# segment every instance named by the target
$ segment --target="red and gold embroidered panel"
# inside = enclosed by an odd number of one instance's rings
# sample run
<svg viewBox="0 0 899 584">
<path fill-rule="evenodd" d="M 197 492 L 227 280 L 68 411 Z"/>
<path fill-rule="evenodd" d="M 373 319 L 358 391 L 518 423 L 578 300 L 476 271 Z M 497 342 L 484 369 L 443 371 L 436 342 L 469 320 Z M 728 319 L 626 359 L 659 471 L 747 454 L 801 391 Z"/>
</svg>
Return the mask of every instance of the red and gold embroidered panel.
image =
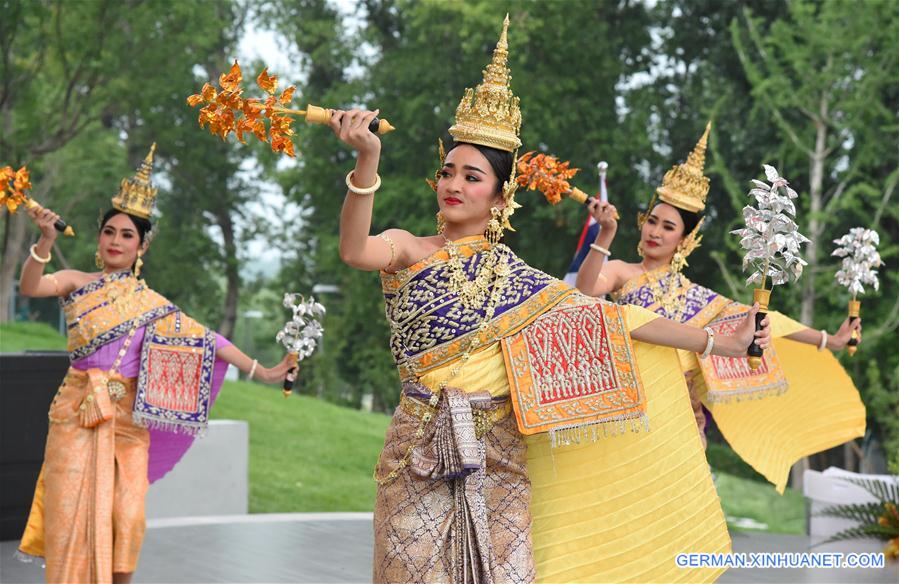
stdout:
<svg viewBox="0 0 899 584">
<path fill-rule="evenodd" d="M 788 383 L 773 345 L 763 355 L 761 366 L 754 371 L 749 368 L 748 361 L 745 357 L 734 358 L 730 357 L 712 356 L 704 360 L 700 359 L 699 363 L 708 392 L 706 399 L 711 403 L 723 403 L 734 399 L 757 398 L 784 393 L 788 388 Z M 748 307 L 732 302 L 708 325 L 718 335 L 732 335 L 744 318 Z"/>
<path fill-rule="evenodd" d="M 575 427 L 609 423 L 623 424 L 627 420 L 646 419 L 646 401 L 624 315 L 619 306 L 596 302 L 583 306 L 560 307 L 547 313 L 519 332 L 503 340 L 503 347 L 514 407 L 520 431 L 527 435 Z"/>
</svg>

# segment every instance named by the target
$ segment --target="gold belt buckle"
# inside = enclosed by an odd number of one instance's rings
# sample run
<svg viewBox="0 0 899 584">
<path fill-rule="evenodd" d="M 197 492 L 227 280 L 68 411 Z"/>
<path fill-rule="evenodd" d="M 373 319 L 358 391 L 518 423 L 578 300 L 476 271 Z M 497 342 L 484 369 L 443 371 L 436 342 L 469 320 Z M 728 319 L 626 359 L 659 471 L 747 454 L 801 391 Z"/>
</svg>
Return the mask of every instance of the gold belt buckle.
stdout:
<svg viewBox="0 0 899 584">
<path fill-rule="evenodd" d="M 107 387 L 110 397 L 114 401 L 118 401 L 125 397 L 126 393 L 127 393 L 125 384 L 120 381 L 116 380 L 112 380 L 108 382 Z"/>
</svg>

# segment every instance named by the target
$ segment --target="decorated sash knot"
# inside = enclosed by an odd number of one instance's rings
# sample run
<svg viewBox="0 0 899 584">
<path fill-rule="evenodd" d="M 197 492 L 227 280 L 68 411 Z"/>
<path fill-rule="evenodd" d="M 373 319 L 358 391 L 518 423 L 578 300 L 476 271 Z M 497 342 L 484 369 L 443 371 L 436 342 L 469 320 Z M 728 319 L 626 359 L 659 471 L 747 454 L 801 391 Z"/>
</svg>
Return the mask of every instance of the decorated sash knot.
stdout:
<svg viewBox="0 0 899 584">
<path fill-rule="evenodd" d="M 108 385 L 109 381 L 107 373 L 99 369 L 89 369 L 87 373 L 89 381 L 87 385 L 84 398 L 79 407 L 79 421 L 81 426 L 85 428 L 93 428 L 113 418 L 115 413 L 115 407 L 111 399 Z"/>
<path fill-rule="evenodd" d="M 421 477 L 434 479 L 451 480 L 465 477 L 483 466 L 484 462 L 476 428 L 475 412 L 485 412 L 494 408 L 492 397 L 488 391 L 466 393 L 459 388 L 447 387 L 441 394 L 436 415 L 421 443 L 413 448 L 410 467 L 413 473 Z"/>
</svg>

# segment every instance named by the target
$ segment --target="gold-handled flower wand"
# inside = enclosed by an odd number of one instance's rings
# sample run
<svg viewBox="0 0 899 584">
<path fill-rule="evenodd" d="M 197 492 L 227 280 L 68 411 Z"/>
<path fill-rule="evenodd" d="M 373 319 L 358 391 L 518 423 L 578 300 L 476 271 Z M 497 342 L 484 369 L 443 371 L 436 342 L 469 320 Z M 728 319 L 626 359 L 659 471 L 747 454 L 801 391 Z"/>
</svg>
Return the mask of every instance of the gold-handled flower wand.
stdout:
<svg viewBox="0 0 899 584">
<path fill-rule="evenodd" d="M 10 166 L 0 167 L 0 205 L 5 205 L 9 213 L 15 213 L 19 206 L 23 206 L 29 210 L 41 211 L 45 209 L 24 192 L 31 189 L 30 174 L 26 166 L 21 166 L 17 172 Z M 67 236 L 71 237 L 75 235 L 73 228 L 60 218 L 54 222 L 55 229 Z"/>
<path fill-rule="evenodd" d="M 848 234 L 834 241 L 838 246 L 832 255 L 842 258 L 841 268 L 835 275 L 837 282 L 852 292 L 852 298 L 848 306 L 848 315 L 851 323 L 860 317 L 860 303 L 856 295 L 866 293 L 863 284 L 871 285 L 875 290 L 879 290 L 879 281 L 877 275 L 877 268 L 884 264 L 875 246 L 879 245 L 879 234 L 874 230 L 858 227 L 850 229 Z M 850 339 L 847 344 L 847 351 L 851 358 L 857 350 L 859 340 L 857 331 L 853 330 Z"/>
<path fill-rule="evenodd" d="M 284 345 L 292 359 L 294 365 L 313 354 L 323 334 L 323 329 L 319 321 L 325 314 L 325 307 L 310 297 L 308 301 L 300 293 L 285 293 L 282 303 L 284 307 L 292 310 L 292 317 L 276 335 L 276 340 Z M 282 387 L 283 393 L 286 398 L 291 395 L 298 368 L 293 366 L 288 372 Z"/>
<path fill-rule="evenodd" d="M 198 121 L 201 128 L 206 127 L 213 134 L 225 140 L 232 132 L 241 143 L 245 143 L 244 133 L 255 135 L 261 142 L 270 142 L 272 151 L 281 152 L 295 158 L 295 149 L 291 138 L 295 133 L 291 126 L 295 116 L 304 117 L 309 124 L 327 124 L 333 114 L 333 110 L 309 104 L 306 109 L 294 109 L 287 107 L 292 100 L 296 87 L 291 85 L 277 96 L 278 77 L 274 75 L 269 75 L 266 67 L 259 75 L 256 80 L 258 86 L 269 95 L 263 100 L 259 98 L 242 98 L 243 90 L 240 85 L 243 78 L 239 63 L 235 61 L 228 74 L 220 74 L 218 91 L 211 83 L 206 83 L 199 93 L 189 96 L 186 102 L 192 107 L 205 103 L 206 105 L 200 109 Z M 374 117 L 369 126 L 370 131 L 383 135 L 396 129 L 386 120 Z"/>
<path fill-rule="evenodd" d="M 799 255 L 801 245 L 810 241 L 798 231 L 798 226 L 794 220 L 796 212 L 793 200 L 799 196 L 773 166 L 763 165 L 767 179 L 771 184 L 757 180 L 752 181 L 755 186 L 748 194 L 757 200 L 758 208 L 747 206 L 742 210 L 746 227 L 731 232 L 741 237 L 740 243 L 746 252 L 743 261 L 743 269 L 752 268 L 752 272 L 746 283 L 759 283 L 761 287 L 754 289 L 754 301 L 760 304 L 760 310 L 756 315 L 756 330 L 760 329 L 768 307 L 773 286 L 795 281 L 800 277 L 806 263 Z M 755 370 L 761 366 L 763 351 L 754 340 L 747 350 L 749 368 Z M 770 275 L 772 289 L 765 288 Z"/>
<path fill-rule="evenodd" d="M 516 180 L 521 187 L 542 192 L 549 203 L 553 205 L 558 204 L 563 197 L 568 198 L 588 206 L 592 198 L 586 193 L 578 188 L 571 185 L 568 180 L 574 177 L 580 169 L 570 167 L 570 161 L 560 162 L 556 156 L 531 151 L 524 154 L 517 161 L 517 175 Z M 620 218 L 616 215 L 616 220 Z"/>
</svg>

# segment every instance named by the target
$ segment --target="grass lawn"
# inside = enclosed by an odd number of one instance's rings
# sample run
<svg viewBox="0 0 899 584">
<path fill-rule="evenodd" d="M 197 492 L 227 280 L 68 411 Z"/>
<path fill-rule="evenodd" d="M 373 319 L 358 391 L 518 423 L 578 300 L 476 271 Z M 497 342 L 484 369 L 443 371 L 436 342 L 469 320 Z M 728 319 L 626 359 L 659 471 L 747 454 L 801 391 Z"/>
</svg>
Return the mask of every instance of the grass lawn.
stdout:
<svg viewBox="0 0 899 584">
<path fill-rule="evenodd" d="M 250 427 L 250 512 L 370 511 L 374 508 L 375 487 L 372 472 L 383 444 L 385 432 L 390 418 L 382 414 L 374 414 L 337 406 L 314 398 L 295 396 L 285 400 L 278 388 L 243 382 L 226 382 L 211 413 L 211 417 L 248 420 Z"/>
<path fill-rule="evenodd" d="M 250 512 L 371 511 L 374 504 L 375 488 L 372 471 L 382 446 L 390 416 L 353 410 L 304 396 L 283 397 L 278 388 L 243 382 L 226 382 L 212 411 L 212 418 L 247 420 L 250 426 Z M 781 496 L 726 447 L 710 443 L 709 460 L 716 472 L 716 483 L 725 513 L 730 518 L 747 518 L 767 525 L 767 531 L 779 533 L 803 533 L 805 528 L 805 506 L 801 493 L 789 489 Z M 0 352 L 16 352 L 28 349 L 65 349 L 65 339 L 47 324 L 22 322 L 0 324 Z"/>
<path fill-rule="evenodd" d="M 0 324 L 0 352 L 21 352 L 27 349 L 34 350 L 66 350 L 66 339 L 54 328 L 44 323 L 30 322 L 10 322 Z"/>
<path fill-rule="evenodd" d="M 730 528 L 741 531 L 745 529 L 733 524 L 733 518 L 749 518 L 768 526 L 760 531 L 789 534 L 804 534 L 806 526 L 806 513 L 804 497 L 801 492 L 787 488 L 783 496 L 779 495 L 771 484 L 766 482 L 759 482 L 716 471 L 716 485 Z M 750 528 L 745 531 L 755 531 Z"/>
</svg>

